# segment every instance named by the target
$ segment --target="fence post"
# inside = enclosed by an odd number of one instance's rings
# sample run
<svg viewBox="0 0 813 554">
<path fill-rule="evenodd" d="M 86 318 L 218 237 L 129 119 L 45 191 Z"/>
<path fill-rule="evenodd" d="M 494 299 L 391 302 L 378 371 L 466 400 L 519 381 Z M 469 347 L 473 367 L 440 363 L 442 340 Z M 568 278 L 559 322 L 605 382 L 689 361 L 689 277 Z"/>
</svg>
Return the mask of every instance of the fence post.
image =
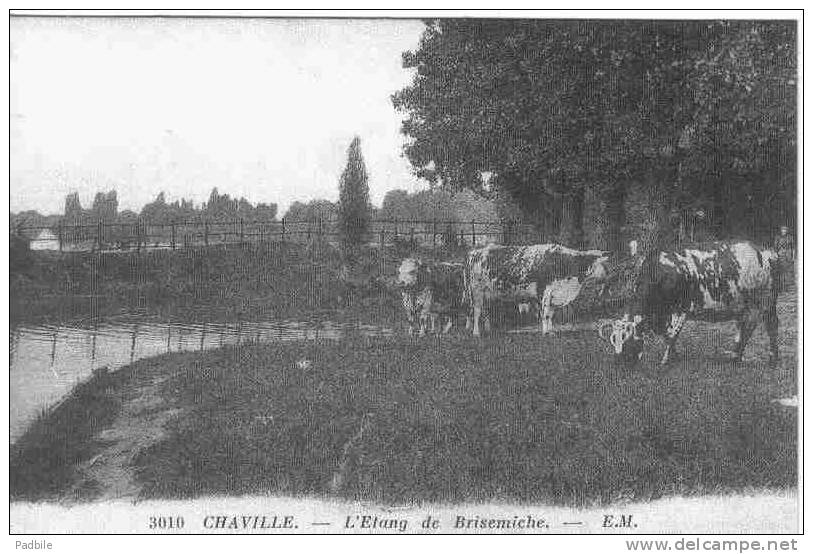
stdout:
<svg viewBox="0 0 813 554">
<path fill-rule="evenodd" d="M 209 245 L 209 236 L 208 225 L 208 221 L 204 221 L 204 243 L 207 248 Z"/>
<path fill-rule="evenodd" d="M 476 244 L 475 224 L 475 220 L 473 218 L 471 221 L 471 228 L 472 246 L 475 246 Z"/>
<path fill-rule="evenodd" d="M 436 248 L 436 231 L 437 223 L 436 219 L 433 218 L 432 223 L 432 236 L 433 256 Z"/>
<path fill-rule="evenodd" d="M 101 219 L 100 219 L 98 223 L 97 240 L 98 249 L 100 250 L 102 249 L 103 241 L 103 223 Z"/>
<path fill-rule="evenodd" d="M 58 226 L 58 241 L 59 251 L 63 253 L 63 226 L 61 220 Z"/>
<path fill-rule="evenodd" d="M 285 234 L 286 230 L 285 217 L 283 217 L 282 220 L 282 234 L 281 238 L 283 243 L 285 242 Z"/>
<path fill-rule="evenodd" d="M 240 244 L 243 245 L 244 243 L 244 219 L 240 217 Z"/>
<path fill-rule="evenodd" d="M 174 250 L 176 249 L 176 231 L 175 222 L 171 223 L 171 249 Z"/>
</svg>

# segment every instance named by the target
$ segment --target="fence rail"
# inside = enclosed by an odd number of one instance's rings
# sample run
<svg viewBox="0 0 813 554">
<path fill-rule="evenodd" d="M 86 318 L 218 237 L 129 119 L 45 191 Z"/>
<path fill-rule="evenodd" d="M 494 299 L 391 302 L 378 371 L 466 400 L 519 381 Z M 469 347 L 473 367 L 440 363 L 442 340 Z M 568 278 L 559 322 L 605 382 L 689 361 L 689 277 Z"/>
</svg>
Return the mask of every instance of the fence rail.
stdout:
<svg viewBox="0 0 813 554">
<path fill-rule="evenodd" d="M 125 222 L 109 222 L 65 221 L 50 225 L 31 225 L 19 224 L 10 226 L 10 234 L 24 238 L 33 250 L 84 251 L 126 251 L 148 249 L 173 249 L 225 244 L 276 242 L 298 242 L 305 243 L 315 240 L 337 242 L 341 239 L 336 217 L 290 221 L 285 218 L 278 220 L 237 219 L 221 220 L 193 219 L 158 222 L 142 219 Z M 475 246 L 493 242 L 509 245 L 534 244 L 557 241 L 555 236 L 532 225 L 518 222 L 493 220 L 401 219 L 372 219 L 365 234 L 365 243 L 383 246 L 399 245 L 428 246 Z M 696 232 L 703 226 L 695 213 L 685 212 L 675 224 L 674 245 L 710 240 L 708 229 L 703 233 Z M 766 246 L 772 237 L 751 237 Z"/>
<path fill-rule="evenodd" d="M 323 219 L 288 221 L 284 218 L 278 221 L 233 219 L 228 221 L 186 220 L 159 223 L 142 220 L 132 222 L 62 223 L 55 225 L 18 225 L 10 228 L 11 234 L 26 239 L 33 250 L 54 250 L 63 251 L 173 249 L 212 245 L 272 242 L 309 242 L 313 240 L 339 241 L 340 235 L 337 219 Z M 364 242 L 381 245 L 408 244 L 427 246 L 459 246 L 484 244 L 491 241 L 506 244 L 526 244 L 544 242 L 551 239 L 532 225 L 490 220 L 475 220 L 378 219 L 370 221 Z"/>
</svg>

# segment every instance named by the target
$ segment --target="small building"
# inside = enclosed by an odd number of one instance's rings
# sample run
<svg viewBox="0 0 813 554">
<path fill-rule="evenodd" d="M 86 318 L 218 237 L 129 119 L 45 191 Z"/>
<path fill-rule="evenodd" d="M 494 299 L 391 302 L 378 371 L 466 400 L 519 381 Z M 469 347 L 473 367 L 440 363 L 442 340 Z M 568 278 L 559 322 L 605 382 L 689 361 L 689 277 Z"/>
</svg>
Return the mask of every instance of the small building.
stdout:
<svg viewBox="0 0 813 554">
<path fill-rule="evenodd" d="M 59 241 L 57 236 L 49 229 L 42 229 L 34 238 L 30 239 L 30 250 L 59 250 Z"/>
</svg>

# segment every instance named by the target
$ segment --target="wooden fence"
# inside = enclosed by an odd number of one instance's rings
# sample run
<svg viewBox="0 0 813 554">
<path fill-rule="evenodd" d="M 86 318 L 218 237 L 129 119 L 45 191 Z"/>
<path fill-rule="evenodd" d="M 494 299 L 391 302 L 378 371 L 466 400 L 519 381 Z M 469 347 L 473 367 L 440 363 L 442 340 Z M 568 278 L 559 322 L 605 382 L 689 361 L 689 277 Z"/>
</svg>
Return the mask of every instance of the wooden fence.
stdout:
<svg viewBox="0 0 813 554">
<path fill-rule="evenodd" d="M 175 249 L 224 244 L 241 244 L 271 242 L 308 242 L 319 240 L 339 243 L 340 235 L 337 220 L 323 219 L 289 221 L 283 220 L 265 221 L 237 219 L 224 221 L 190 220 L 159 223 L 143 220 L 127 223 L 68 224 L 63 222 L 55 226 L 20 226 L 10 229 L 11 233 L 28 240 L 33 250 L 85 251 L 109 250 L 114 251 L 139 251 L 143 249 Z M 532 244 L 551 240 L 531 225 L 509 222 L 473 220 L 469 221 L 377 219 L 370 222 L 363 241 L 372 245 L 459 246 L 481 245 L 491 242 L 503 244 Z"/>
</svg>

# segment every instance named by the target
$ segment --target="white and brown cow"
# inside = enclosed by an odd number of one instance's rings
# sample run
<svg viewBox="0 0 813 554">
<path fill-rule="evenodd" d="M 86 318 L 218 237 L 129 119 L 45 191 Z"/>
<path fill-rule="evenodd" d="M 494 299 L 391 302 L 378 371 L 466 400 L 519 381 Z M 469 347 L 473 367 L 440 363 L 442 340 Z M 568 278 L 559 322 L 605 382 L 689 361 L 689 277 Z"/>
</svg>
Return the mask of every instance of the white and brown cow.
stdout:
<svg viewBox="0 0 813 554">
<path fill-rule="evenodd" d="M 760 319 L 764 321 L 770 342 L 771 360 L 778 360 L 778 321 L 776 307 L 778 291 L 777 255 L 772 250 L 761 250 L 748 241 L 722 241 L 701 247 L 670 251 L 655 251 L 642 260 L 630 298 L 620 319 L 604 325 L 599 329 L 599 335 L 612 344 L 617 359 L 629 363 L 636 363 L 643 355 L 643 332 L 650 331 L 665 336 L 667 346 L 661 360 L 662 365 L 667 363 L 678 336 L 687 318 L 716 321 L 735 320 L 737 324 L 734 353 L 737 359 L 741 359 L 748 341 Z"/>
<path fill-rule="evenodd" d="M 481 319 L 487 332 L 490 328 L 490 319 L 496 304 L 501 302 L 530 303 L 538 304 L 540 321 L 543 333 L 552 332 L 554 307 L 562 307 L 573 301 L 579 293 L 585 280 L 589 277 L 600 279 L 606 277 L 606 263 L 610 254 L 599 250 L 579 251 L 556 244 L 542 244 L 527 246 L 502 246 L 492 244 L 469 252 L 466 263 L 466 292 L 470 306 L 470 322 L 474 336 L 479 336 Z"/>
<path fill-rule="evenodd" d="M 400 265 L 396 282 L 401 292 L 403 305 L 407 315 L 410 335 L 414 333 L 417 327 L 420 335 L 424 335 L 428 329 L 433 332 L 441 331 L 448 334 L 457 316 L 462 310 L 463 294 L 463 264 L 459 263 L 425 261 L 418 258 L 405 258 Z"/>
</svg>

